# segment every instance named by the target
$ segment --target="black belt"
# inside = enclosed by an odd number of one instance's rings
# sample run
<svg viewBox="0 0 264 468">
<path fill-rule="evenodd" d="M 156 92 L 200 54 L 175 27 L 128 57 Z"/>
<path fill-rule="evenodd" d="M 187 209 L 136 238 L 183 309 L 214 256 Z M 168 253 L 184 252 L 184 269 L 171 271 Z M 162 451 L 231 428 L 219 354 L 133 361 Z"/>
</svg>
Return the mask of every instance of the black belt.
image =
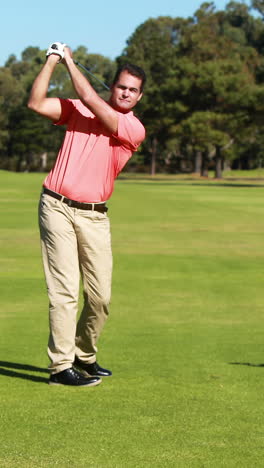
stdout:
<svg viewBox="0 0 264 468">
<path fill-rule="evenodd" d="M 64 203 L 71 207 L 80 209 L 85 210 L 90 210 L 97 211 L 103 213 L 108 211 L 108 209 L 105 204 L 106 203 L 84 203 L 72 200 L 65 197 L 44 187 L 43 189 L 43 193 L 51 196 L 52 197 L 62 201 Z"/>
</svg>

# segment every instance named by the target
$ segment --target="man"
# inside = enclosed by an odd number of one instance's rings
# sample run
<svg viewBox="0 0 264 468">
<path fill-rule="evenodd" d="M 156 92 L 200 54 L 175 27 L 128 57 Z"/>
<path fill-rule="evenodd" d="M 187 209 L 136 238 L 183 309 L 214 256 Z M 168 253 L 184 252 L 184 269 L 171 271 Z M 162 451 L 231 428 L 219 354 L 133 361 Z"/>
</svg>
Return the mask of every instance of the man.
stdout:
<svg viewBox="0 0 264 468">
<path fill-rule="evenodd" d="M 145 137 L 144 127 L 131 110 L 141 98 L 146 76 L 144 71 L 135 65 L 127 64 L 118 71 L 114 79 L 108 103 L 101 99 L 74 63 L 71 50 L 63 43 L 53 43 L 47 51 L 47 60 L 33 84 L 28 104 L 29 108 L 47 118 L 57 125 L 67 125 L 66 133 L 53 168 L 44 181 L 39 208 L 39 220 L 44 268 L 49 298 L 50 333 L 48 345 L 48 354 L 51 362 L 49 368 L 51 373 L 49 383 L 55 385 L 91 386 L 98 385 L 101 381 L 101 377 L 111 376 L 111 371 L 100 367 L 96 360 L 97 342 L 107 317 L 111 291 L 112 257 L 109 221 L 106 204 L 112 193 L 114 186 L 114 180 Z M 66 66 L 79 99 L 47 98 L 47 92 L 52 74 L 60 61 Z M 78 310 L 79 284 L 80 273 L 82 278 L 84 301 L 83 308 L 76 328 L 76 318 Z"/>
</svg>

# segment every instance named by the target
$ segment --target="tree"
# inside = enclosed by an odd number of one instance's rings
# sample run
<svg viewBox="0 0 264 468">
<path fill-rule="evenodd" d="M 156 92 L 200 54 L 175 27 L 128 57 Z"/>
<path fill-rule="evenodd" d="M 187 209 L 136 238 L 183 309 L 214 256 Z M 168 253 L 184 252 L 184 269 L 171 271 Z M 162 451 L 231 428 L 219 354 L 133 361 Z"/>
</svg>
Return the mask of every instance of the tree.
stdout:
<svg viewBox="0 0 264 468">
<path fill-rule="evenodd" d="M 263 17 L 264 15 L 264 1 L 262 0 L 252 0 L 251 4 L 252 8 L 257 10 Z"/>
<path fill-rule="evenodd" d="M 151 154 L 151 173 L 157 163 L 165 166 L 171 155 L 184 152 L 184 145 L 188 159 L 191 146 L 194 156 L 194 166 L 198 167 L 198 158 L 203 171 L 205 166 L 202 159 L 214 161 L 218 177 L 221 176 L 219 161 L 227 157 L 234 157 L 230 147 L 242 133 L 251 120 L 254 113 L 256 75 L 261 73 L 261 60 L 256 47 L 263 32 L 263 26 L 249 15 L 247 6 L 231 2 L 225 11 L 216 11 L 214 3 L 203 3 L 192 18 L 187 19 L 163 17 L 149 20 L 137 28 L 135 32 L 127 42 L 127 46 L 118 62 L 122 63 L 128 60 L 139 64 L 146 70 L 148 78 L 145 96 L 137 109 L 146 126 L 148 137 L 144 145 L 146 155 Z M 202 122 L 207 122 L 207 141 L 200 133 Z M 175 151 L 171 150 L 174 143 Z"/>
<path fill-rule="evenodd" d="M 34 80 L 41 68 L 45 60 L 45 52 L 36 47 L 29 46 L 21 53 L 22 60 L 18 61 L 12 54 L 7 61 L 6 66 L 0 69 L 0 121 L 1 125 L 0 136 L 0 151 L 2 167 L 11 167 L 17 170 L 38 170 L 41 165 L 40 161 L 43 154 L 47 152 L 48 156 L 48 169 L 55 157 L 63 137 L 64 129 L 60 127 L 54 127 L 51 133 L 51 122 L 40 117 L 27 109 L 27 100 Z M 74 57 L 85 65 L 89 64 L 94 74 L 103 81 L 110 81 L 113 77 L 115 65 L 111 60 L 99 55 L 89 55 L 85 47 L 80 46 L 74 53 Z M 52 77 L 48 93 L 49 96 L 77 98 L 67 71 L 63 65 L 59 65 Z M 103 87 L 95 81 L 94 85 L 102 97 L 107 95 Z"/>
<path fill-rule="evenodd" d="M 23 88 L 12 75 L 9 69 L 2 67 L 0 70 L 0 156 L 6 158 L 8 145 L 11 137 L 9 130 L 10 114 L 11 110 L 15 108 L 20 105 L 23 99 L 24 93 L 25 95 Z"/>
<path fill-rule="evenodd" d="M 263 159 L 264 89 L 264 0 L 254 0 L 251 6 L 261 13 L 258 17 L 251 15 L 249 7 L 244 3 L 230 2 L 224 10 L 217 11 L 214 2 L 203 3 L 193 16 L 187 19 L 166 17 L 151 18 L 139 26 L 127 41 L 126 47 L 116 63 L 98 54 L 89 54 L 86 47 L 80 45 L 74 52 L 74 58 L 88 69 L 94 76 L 110 85 L 114 75 L 116 66 L 128 61 L 142 66 L 148 75 L 144 96 L 134 111 L 146 125 L 147 137 L 134 161 L 136 166 L 149 167 L 152 174 L 157 170 L 177 171 L 182 170 L 194 171 L 206 175 L 209 166 L 215 169 L 215 176 L 220 177 L 225 163 L 250 167 L 262 164 Z M 45 59 L 45 52 L 32 45 L 23 50 L 20 61 L 12 54 L 0 72 L 0 158 L 18 159 L 18 167 L 33 168 L 40 155 L 47 150 L 49 159 L 54 158 L 52 147 L 58 148 L 62 137 L 61 128 L 51 133 L 49 124 L 26 110 L 26 103 L 33 81 Z M 50 84 L 49 96 L 76 97 L 65 67 L 61 65 L 56 68 Z M 104 99 L 108 99 L 108 92 L 89 74 L 92 84 Z"/>
<path fill-rule="evenodd" d="M 169 86 L 175 87 L 173 80 L 174 80 L 173 71 L 177 57 L 177 48 L 185 29 L 191 21 L 180 18 L 160 17 L 156 19 L 150 19 L 138 27 L 133 34 L 127 41 L 127 46 L 120 57 L 117 60 L 118 64 L 129 62 L 135 63 L 143 68 L 147 75 L 147 83 L 144 96 L 137 107 L 136 112 L 144 122 L 147 129 L 147 138 L 143 145 L 144 151 L 146 156 L 145 163 L 149 163 L 153 174 L 158 163 L 164 164 L 164 159 L 160 158 L 161 151 L 165 149 L 165 143 L 169 137 L 168 133 L 171 125 L 175 123 L 175 116 L 183 110 L 178 100 L 170 100 L 171 92 Z"/>
</svg>

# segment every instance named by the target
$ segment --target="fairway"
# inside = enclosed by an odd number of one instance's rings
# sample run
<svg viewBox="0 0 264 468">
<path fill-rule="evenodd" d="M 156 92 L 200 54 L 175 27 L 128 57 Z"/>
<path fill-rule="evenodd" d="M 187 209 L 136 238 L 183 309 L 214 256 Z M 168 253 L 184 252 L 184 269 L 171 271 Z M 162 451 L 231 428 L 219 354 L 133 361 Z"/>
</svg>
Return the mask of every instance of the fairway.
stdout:
<svg viewBox="0 0 264 468">
<path fill-rule="evenodd" d="M 0 374 L 1 396 L 1 467 L 37 468 L 46 467 L 102 468 L 189 467 L 263 467 L 264 427 L 263 421 L 264 359 L 263 332 L 264 184 L 244 181 L 222 182 L 165 177 L 156 179 L 132 178 L 118 180 L 108 209 L 111 220 L 114 261 L 113 290 L 109 319 L 99 343 L 98 363 L 113 370 L 113 376 L 94 388 L 49 387 L 47 370 L 48 304 L 42 268 L 37 221 L 37 208 L 43 174 L 19 174 L 0 171 L 1 221 L 0 239 L 1 245 L 1 339 Z"/>
</svg>

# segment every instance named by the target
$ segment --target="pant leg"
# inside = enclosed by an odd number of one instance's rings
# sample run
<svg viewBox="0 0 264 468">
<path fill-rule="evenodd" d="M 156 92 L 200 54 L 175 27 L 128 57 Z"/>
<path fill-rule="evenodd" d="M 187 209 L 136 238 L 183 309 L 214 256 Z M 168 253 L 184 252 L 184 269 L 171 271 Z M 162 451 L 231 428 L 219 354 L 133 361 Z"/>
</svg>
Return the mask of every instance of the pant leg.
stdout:
<svg viewBox="0 0 264 468">
<path fill-rule="evenodd" d="M 84 297 L 84 305 L 77 325 L 76 340 L 76 355 L 82 360 L 88 363 L 92 363 L 96 361 L 97 342 L 109 313 L 109 306 L 111 294 L 112 266 L 112 255 L 111 244 L 110 223 L 107 215 L 93 211 L 80 211 L 79 215 L 76 219 L 76 232 L 78 240 L 78 244 L 80 265 L 83 283 Z"/>
<path fill-rule="evenodd" d="M 74 359 L 75 353 L 76 316 L 78 311 L 79 283 L 80 277 L 79 271 L 78 250 L 76 236 L 74 228 L 74 210 L 57 200 L 44 194 L 41 197 L 39 209 L 39 221 L 44 270 L 46 279 L 49 299 L 49 313 L 50 333 L 48 345 L 48 354 L 51 362 L 50 369 L 52 373 L 56 373 L 71 367 Z"/>
</svg>

